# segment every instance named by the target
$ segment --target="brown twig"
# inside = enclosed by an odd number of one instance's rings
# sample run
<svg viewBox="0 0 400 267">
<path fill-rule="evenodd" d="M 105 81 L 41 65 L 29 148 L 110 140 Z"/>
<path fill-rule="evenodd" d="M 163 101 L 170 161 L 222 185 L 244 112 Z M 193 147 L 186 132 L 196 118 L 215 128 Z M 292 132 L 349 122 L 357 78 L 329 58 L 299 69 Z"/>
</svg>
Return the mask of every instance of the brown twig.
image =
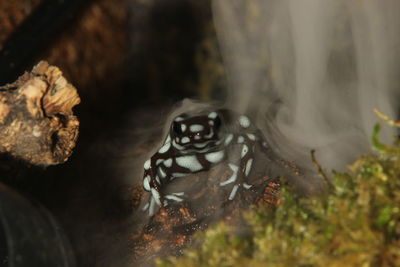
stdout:
<svg viewBox="0 0 400 267">
<path fill-rule="evenodd" d="M 318 171 L 318 172 L 324 179 L 324 180 L 331 190 L 335 190 L 335 186 L 334 185 L 328 177 L 325 172 L 322 168 L 320 164 L 316 158 L 316 153 L 314 149 L 312 150 L 311 151 L 311 157 L 313 164 L 317 167 Z"/>
</svg>

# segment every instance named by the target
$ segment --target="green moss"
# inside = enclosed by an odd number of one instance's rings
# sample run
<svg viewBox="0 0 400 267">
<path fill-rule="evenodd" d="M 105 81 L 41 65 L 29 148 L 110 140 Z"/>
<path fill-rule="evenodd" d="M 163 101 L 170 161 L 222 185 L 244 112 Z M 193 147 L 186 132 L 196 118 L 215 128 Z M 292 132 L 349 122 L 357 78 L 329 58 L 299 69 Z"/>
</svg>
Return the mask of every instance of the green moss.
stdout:
<svg viewBox="0 0 400 267">
<path fill-rule="evenodd" d="M 239 235 L 237 229 L 220 224 L 197 237 L 198 247 L 187 250 L 181 258 L 172 257 L 156 261 L 159 266 L 305 266 L 400 266 L 400 146 L 398 142 L 391 146 L 383 144 L 379 141 L 380 126 L 375 126 L 372 140 L 373 146 L 379 153 L 362 156 L 350 166 L 347 173 L 333 172 L 334 189 L 321 196 L 313 198 L 298 198 L 285 188 L 282 191 L 282 202 L 274 211 L 259 209 L 245 214 L 248 225 L 245 231 L 241 230 Z"/>
</svg>

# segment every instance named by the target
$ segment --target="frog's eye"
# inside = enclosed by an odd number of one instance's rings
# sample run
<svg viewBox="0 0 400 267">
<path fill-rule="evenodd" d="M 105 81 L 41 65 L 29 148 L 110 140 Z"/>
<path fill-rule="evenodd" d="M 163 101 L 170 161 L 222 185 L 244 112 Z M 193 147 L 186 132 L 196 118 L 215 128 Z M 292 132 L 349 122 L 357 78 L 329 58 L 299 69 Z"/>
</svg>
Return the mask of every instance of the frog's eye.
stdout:
<svg viewBox="0 0 400 267">
<path fill-rule="evenodd" d="M 214 129 L 218 130 L 221 126 L 222 124 L 222 120 L 221 122 L 220 116 L 217 116 L 214 120 Z"/>
<path fill-rule="evenodd" d="M 183 133 L 182 130 L 182 128 L 180 124 L 176 122 L 173 122 L 173 126 L 172 128 L 175 134 L 180 135 Z"/>
</svg>

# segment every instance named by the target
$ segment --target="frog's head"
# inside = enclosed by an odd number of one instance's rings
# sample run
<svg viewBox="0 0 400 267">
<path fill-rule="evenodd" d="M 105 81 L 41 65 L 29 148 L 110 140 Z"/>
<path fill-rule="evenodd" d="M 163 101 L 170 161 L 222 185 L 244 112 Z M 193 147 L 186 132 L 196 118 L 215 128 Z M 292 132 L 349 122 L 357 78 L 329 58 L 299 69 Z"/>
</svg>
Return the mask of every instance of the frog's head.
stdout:
<svg viewBox="0 0 400 267">
<path fill-rule="evenodd" d="M 219 139 L 218 136 L 219 130 L 221 126 L 221 118 L 219 112 L 213 111 L 208 113 L 200 115 L 189 115 L 185 113 L 178 116 L 174 120 L 171 126 L 170 133 L 171 138 L 174 146 L 181 150 L 206 150 L 215 146 Z"/>
</svg>

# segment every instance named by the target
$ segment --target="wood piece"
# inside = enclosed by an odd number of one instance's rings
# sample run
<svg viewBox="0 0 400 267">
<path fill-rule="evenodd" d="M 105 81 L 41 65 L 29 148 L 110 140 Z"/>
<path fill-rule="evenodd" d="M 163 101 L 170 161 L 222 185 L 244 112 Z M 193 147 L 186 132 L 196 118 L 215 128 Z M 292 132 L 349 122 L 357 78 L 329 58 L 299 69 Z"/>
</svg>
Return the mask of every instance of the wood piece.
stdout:
<svg viewBox="0 0 400 267">
<path fill-rule="evenodd" d="M 23 74 L 16 82 L 0 87 L 0 153 L 8 153 L 13 157 L 24 161 L 30 164 L 47 166 L 65 162 L 71 154 L 72 150 L 75 146 L 78 135 L 79 121 L 73 114 L 72 108 L 80 102 L 79 96 L 75 87 L 67 82 L 59 68 L 50 65 L 46 62 L 42 61 L 36 65 L 30 73 Z"/>
</svg>

